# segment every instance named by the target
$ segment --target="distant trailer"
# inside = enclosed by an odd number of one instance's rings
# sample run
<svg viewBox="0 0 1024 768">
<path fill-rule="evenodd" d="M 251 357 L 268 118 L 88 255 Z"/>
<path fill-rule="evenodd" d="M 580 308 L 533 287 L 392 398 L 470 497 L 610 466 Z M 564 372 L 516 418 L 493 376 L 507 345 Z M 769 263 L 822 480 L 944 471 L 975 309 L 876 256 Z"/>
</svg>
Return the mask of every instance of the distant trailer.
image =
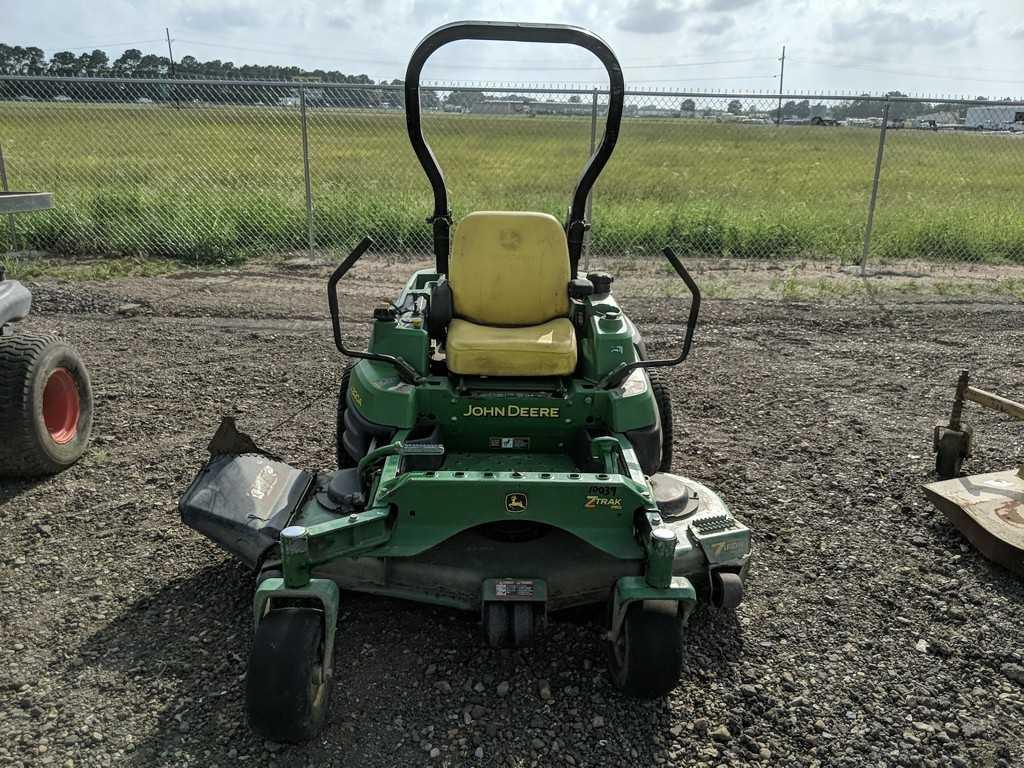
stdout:
<svg viewBox="0 0 1024 768">
<path fill-rule="evenodd" d="M 993 105 L 991 106 L 972 106 L 967 109 L 965 125 L 973 128 L 994 130 L 1011 128 L 1015 125 L 1024 127 L 1024 105 Z"/>
</svg>

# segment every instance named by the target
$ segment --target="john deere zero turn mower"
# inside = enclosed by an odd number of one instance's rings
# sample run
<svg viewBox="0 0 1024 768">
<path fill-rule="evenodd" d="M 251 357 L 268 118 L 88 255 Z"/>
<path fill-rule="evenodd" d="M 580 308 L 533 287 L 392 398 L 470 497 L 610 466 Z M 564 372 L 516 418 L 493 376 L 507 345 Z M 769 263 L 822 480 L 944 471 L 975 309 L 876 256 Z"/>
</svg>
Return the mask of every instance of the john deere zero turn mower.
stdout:
<svg viewBox="0 0 1024 768">
<path fill-rule="evenodd" d="M 606 602 L 610 677 L 623 692 L 640 697 L 658 697 L 677 685 L 683 658 L 682 625 L 699 600 L 730 609 L 740 604 L 751 536 L 715 493 L 696 481 L 672 475 L 671 402 L 654 371 L 683 362 L 690 348 L 700 304 L 698 287 L 669 248 L 663 253 L 692 294 L 685 336 L 675 357 L 650 359 L 638 331 L 616 302 L 608 273 L 579 274 L 586 197 L 617 143 L 625 91 L 619 62 L 606 43 L 584 29 L 548 25 L 463 22 L 440 27 L 426 37 L 412 54 L 404 84 L 409 138 L 434 190 L 433 233 L 436 268 L 414 272 L 394 304 L 375 311 L 368 350 L 347 347 L 341 330 L 336 285 L 373 243 L 365 238 L 328 279 L 328 299 L 336 347 L 355 362 L 341 377 L 337 427 L 338 470 L 323 472 L 297 470 L 263 452 L 226 418 L 210 446 L 212 456 L 179 503 L 183 520 L 261 572 L 253 606 L 256 631 L 247 674 L 247 708 L 252 728 L 274 741 L 298 741 L 312 737 L 323 723 L 332 682 L 339 673 L 333 653 L 340 587 L 479 612 L 486 641 L 494 647 L 526 646 L 552 610 Z M 565 226 L 543 213 L 482 211 L 466 215 L 453 230 L 443 175 L 421 131 L 418 82 L 424 61 L 442 45 L 461 39 L 575 44 L 593 52 L 608 69 L 610 97 L 605 134 L 576 185 Z"/>
</svg>

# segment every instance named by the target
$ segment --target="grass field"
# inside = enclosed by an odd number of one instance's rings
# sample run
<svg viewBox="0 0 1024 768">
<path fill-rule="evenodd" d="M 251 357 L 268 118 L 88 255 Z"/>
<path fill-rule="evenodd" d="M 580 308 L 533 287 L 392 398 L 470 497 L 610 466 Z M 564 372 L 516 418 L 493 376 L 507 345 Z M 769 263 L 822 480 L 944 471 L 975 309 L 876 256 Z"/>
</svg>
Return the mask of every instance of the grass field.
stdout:
<svg viewBox="0 0 1024 768">
<path fill-rule="evenodd" d="M 301 250 L 307 246 L 301 129 L 297 109 L 189 106 L 180 110 L 156 105 L 90 105 L 0 103 L 0 135 L 12 189 L 44 189 L 56 192 L 57 210 L 18 220 L 18 246 L 62 253 L 161 256 L 201 261 L 227 261 L 253 254 Z M 592 239 L 597 254 L 648 254 L 669 243 L 685 254 L 755 258 L 859 259 L 878 136 L 872 129 L 742 125 L 675 119 L 625 120 L 618 150 L 595 189 Z M 872 260 L 916 259 L 1024 263 L 1024 220 L 1018 208 L 1024 196 L 1024 136 L 889 131 L 879 192 Z M 308 127 L 316 247 L 348 249 L 365 233 L 393 252 L 425 252 L 429 247 L 430 190 L 405 138 L 403 114 L 313 109 Z M 574 183 L 589 153 L 589 118 L 427 115 L 424 128 L 446 173 L 456 216 L 475 209 L 535 209 L 563 218 Z"/>
</svg>

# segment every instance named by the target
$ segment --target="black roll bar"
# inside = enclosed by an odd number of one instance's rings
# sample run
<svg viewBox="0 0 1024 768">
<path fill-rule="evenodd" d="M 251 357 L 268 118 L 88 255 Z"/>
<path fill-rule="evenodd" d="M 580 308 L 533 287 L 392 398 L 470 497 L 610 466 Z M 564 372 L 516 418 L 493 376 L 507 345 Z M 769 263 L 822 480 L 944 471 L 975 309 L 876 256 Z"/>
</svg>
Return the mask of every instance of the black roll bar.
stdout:
<svg viewBox="0 0 1024 768">
<path fill-rule="evenodd" d="M 603 139 L 578 179 L 565 225 L 573 279 L 577 277 L 585 230 L 589 227 L 585 217 L 586 200 L 595 182 L 611 155 L 618 137 L 624 102 L 624 82 L 621 67 L 613 51 L 603 40 L 586 29 L 565 25 L 474 21 L 462 21 L 441 26 L 427 35 L 414 50 L 407 67 L 404 85 L 406 118 L 408 134 L 415 153 L 429 180 L 434 194 L 434 210 L 427 223 L 432 223 L 436 268 L 439 273 L 447 273 L 452 218 L 443 174 L 431 149 L 423 136 L 420 111 L 419 82 L 422 68 L 429 56 L 445 44 L 459 40 L 479 40 L 529 42 L 577 45 L 592 52 L 606 68 L 609 78 L 609 104 Z"/>
<path fill-rule="evenodd" d="M 676 357 L 663 359 L 643 360 L 631 363 L 623 363 L 617 366 L 596 384 L 598 389 L 616 387 L 635 369 L 678 365 L 687 358 L 691 348 L 701 303 L 701 294 L 698 286 L 670 247 L 665 247 L 662 252 L 689 290 L 691 298 L 686 330 L 682 348 Z"/>
</svg>

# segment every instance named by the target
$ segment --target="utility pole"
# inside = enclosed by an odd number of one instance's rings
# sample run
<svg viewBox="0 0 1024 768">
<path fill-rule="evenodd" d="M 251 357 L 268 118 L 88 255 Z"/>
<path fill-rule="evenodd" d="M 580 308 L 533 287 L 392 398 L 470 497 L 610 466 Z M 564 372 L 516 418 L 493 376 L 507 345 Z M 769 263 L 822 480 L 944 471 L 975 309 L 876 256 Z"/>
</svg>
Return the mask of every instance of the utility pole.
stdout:
<svg viewBox="0 0 1024 768">
<path fill-rule="evenodd" d="M 169 28 L 165 26 L 165 31 L 168 49 L 169 67 L 169 74 L 171 79 L 174 79 L 176 75 L 176 68 L 171 45 L 171 38 L 169 32 Z M 175 108 L 180 110 L 180 103 L 175 92 L 174 97 Z M 173 94 L 173 86 L 170 86 L 172 92 Z"/>
<path fill-rule="evenodd" d="M 778 106 L 776 120 L 777 125 L 781 125 L 782 113 L 783 79 L 784 77 L 785 49 L 785 44 L 782 47 L 782 54 L 779 60 L 781 64 L 779 78 L 780 82 L 779 93 Z"/>
<path fill-rule="evenodd" d="M 165 27 L 170 66 L 170 74 L 173 79 L 176 74 L 175 62 L 174 59 L 171 44 L 171 40 L 169 32 L 169 28 Z"/>
</svg>

